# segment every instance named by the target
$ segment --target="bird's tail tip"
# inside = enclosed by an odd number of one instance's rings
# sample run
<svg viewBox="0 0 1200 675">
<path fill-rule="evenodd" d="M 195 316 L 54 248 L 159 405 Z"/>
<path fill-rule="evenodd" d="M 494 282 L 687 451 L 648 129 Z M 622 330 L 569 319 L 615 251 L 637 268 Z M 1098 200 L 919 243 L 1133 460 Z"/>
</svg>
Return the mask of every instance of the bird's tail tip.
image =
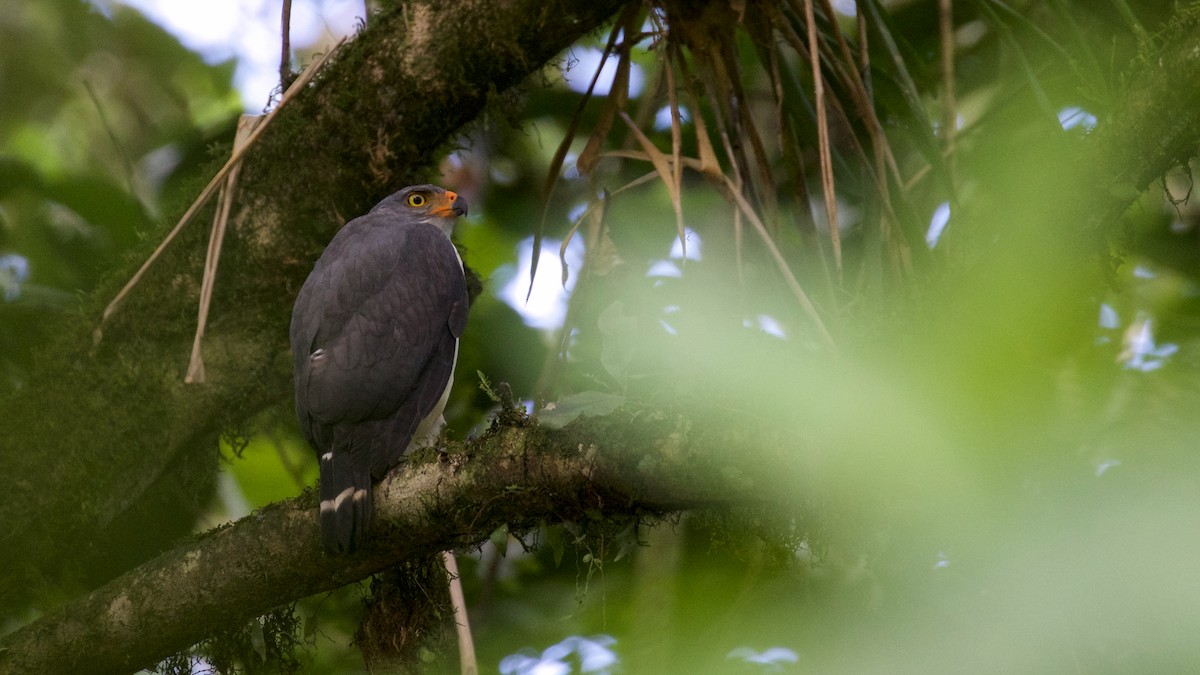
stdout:
<svg viewBox="0 0 1200 675">
<path fill-rule="evenodd" d="M 325 550 L 330 553 L 352 553 L 358 549 L 365 536 L 372 508 L 371 481 L 369 471 L 357 469 L 349 455 L 328 452 L 320 457 L 320 508 L 322 539 Z"/>
</svg>

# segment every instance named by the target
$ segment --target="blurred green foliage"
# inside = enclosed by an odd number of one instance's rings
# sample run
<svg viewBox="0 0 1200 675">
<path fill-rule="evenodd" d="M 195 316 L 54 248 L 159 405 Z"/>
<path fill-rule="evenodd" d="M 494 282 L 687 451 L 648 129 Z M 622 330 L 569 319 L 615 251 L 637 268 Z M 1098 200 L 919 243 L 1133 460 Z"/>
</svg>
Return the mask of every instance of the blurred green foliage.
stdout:
<svg viewBox="0 0 1200 675">
<path fill-rule="evenodd" d="M 469 263 L 486 281 L 464 339 L 450 419 L 452 436 L 466 437 L 492 404 L 474 382 L 477 370 L 539 404 L 565 391 L 598 390 L 625 397 L 636 410 L 713 416 L 777 428 L 790 443 L 776 449 L 731 445 L 729 453 L 762 453 L 789 487 L 763 495 L 778 508 L 702 512 L 664 522 L 549 523 L 520 541 L 503 531 L 479 552 L 460 557 L 484 672 L 524 647 L 533 664 L 570 636 L 590 637 L 620 660 L 612 672 L 1186 672 L 1200 665 L 1197 574 L 1200 327 L 1200 211 L 1151 189 L 1123 216 L 1115 237 L 1078 228 L 1077 189 L 1104 179 L 1066 160 L 1090 139 L 1085 129 L 1063 129 L 1056 115 L 1075 105 L 1104 122 L 1131 61 L 1169 17 L 1169 3 L 993 2 L 954 3 L 960 39 L 955 84 L 962 124 L 951 163 L 934 128 L 941 100 L 936 2 L 859 3 L 884 18 L 869 37 L 875 102 L 905 184 L 894 222 L 912 251 L 912 272 L 896 276 L 877 227 L 883 219 L 868 167 L 852 146 L 865 138 L 861 127 L 837 129 L 833 149 L 847 263 L 839 279 L 817 201 L 815 124 L 796 100 L 775 119 L 771 63 L 739 32 L 749 112 L 775 132 L 769 167 L 793 181 L 780 192 L 772 237 L 836 334 L 840 353 L 831 357 L 761 243 L 703 178 L 686 172 L 681 204 L 699 259 L 671 258 L 675 221 L 669 192 L 657 181 L 621 190 L 651 169 L 647 162 L 605 160 L 591 178 L 565 171 L 547 205 L 541 187 L 579 96 L 559 81 L 498 102 L 461 151 L 457 190 L 474 190 L 481 206 L 458 233 Z M 29 261 L 18 297 L 0 302 L 0 363 L 7 387 L 18 386 L 53 320 L 107 273 L 159 214 L 176 178 L 206 159 L 206 144 L 230 137 L 238 103 L 229 85 L 232 64 L 209 66 L 133 12 L 115 7 L 110 18 L 79 2 L 7 3 L 0 35 L 0 251 Z M 514 275 L 518 246 L 546 215 L 546 238 L 562 241 L 575 213 L 608 189 L 603 227 L 620 263 L 593 275 L 572 300 L 573 330 L 564 336 L 535 332 L 499 294 Z M 228 447 L 215 521 L 291 495 L 315 481 L 315 466 L 282 409 L 257 418 L 245 447 Z M 296 633 L 311 672 L 345 672 L 358 664 L 348 649 L 366 590 L 351 588 L 300 603 L 298 621 L 276 629 Z M 652 142 L 670 148 L 670 128 L 651 123 L 663 103 L 656 51 L 633 50 L 648 83 L 634 100 Z M 778 62 L 790 94 L 807 97 L 812 84 L 805 60 Z M 951 212 L 947 230 L 932 248 L 924 243 L 930 216 L 944 202 Z M 603 100 L 584 108 L 572 155 L 582 152 Z M 1190 193 L 1191 173 L 1183 168 L 1163 180 L 1167 195 Z M 637 147 L 617 122 L 610 148 Z M 442 656 L 429 669 L 453 673 L 454 659 Z M 800 140 L 796 157 L 784 157 L 787 134 Z M 603 49 L 602 35 L 576 49 Z M 698 153 L 689 131 L 682 152 Z M 666 260 L 673 272 L 649 274 Z"/>
<path fill-rule="evenodd" d="M 0 28 L 0 83 L 5 93 L 0 99 L 0 255 L 18 255 L 27 261 L 28 276 L 0 307 L 0 371 L 5 389 L 18 385 L 30 364 L 31 352 L 45 337 L 57 313 L 73 310 L 75 293 L 91 290 L 156 218 L 174 177 L 207 160 L 208 144 L 229 137 L 241 104 L 231 85 L 233 63 L 212 67 L 142 15 L 116 4 L 107 17 L 85 1 L 55 0 L 42 3 L 5 2 Z"/>
</svg>

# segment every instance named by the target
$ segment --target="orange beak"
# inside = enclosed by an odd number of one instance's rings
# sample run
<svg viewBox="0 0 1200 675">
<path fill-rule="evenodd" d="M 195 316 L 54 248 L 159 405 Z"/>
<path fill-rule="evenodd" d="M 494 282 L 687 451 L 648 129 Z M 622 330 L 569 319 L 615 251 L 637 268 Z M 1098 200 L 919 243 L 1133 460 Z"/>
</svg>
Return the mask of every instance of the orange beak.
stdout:
<svg viewBox="0 0 1200 675">
<path fill-rule="evenodd" d="M 467 204 L 466 199 L 451 191 L 446 191 L 433 197 L 434 204 L 430 210 L 431 214 L 438 217 L 451 218 L 461 216 L 467 214 Z"/>
</svg>

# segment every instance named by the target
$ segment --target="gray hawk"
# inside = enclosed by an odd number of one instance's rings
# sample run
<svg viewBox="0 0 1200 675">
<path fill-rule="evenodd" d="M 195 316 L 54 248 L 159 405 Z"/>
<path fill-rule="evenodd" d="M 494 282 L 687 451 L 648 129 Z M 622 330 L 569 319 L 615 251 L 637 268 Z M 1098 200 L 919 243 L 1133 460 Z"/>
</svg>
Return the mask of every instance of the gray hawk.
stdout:
<svg viewBox="0 0 1200 675">
<path fill-rule="evenodd" d="M 455 193 L 430 184 L 406 187 L 379 202 L 370 212 L 347 223 L 332 239 L 299 292 L 293 311 L 290 334 L 293 358 L 296 411 L 301 431 L 318 456 L 320 471 L 320 511 L 323 545 L 328 552 L 352 552 L 362 544 L 372 513 L 372 483 L 401 461 L 411 442 L 423 442 L 439 431 L 442 413 L 450 390 L 459 342 L 467 321 L 468 297 L 462 262 L 449 237 L 456 219 L 467 212 L 466 200 Z"/>
</svg>

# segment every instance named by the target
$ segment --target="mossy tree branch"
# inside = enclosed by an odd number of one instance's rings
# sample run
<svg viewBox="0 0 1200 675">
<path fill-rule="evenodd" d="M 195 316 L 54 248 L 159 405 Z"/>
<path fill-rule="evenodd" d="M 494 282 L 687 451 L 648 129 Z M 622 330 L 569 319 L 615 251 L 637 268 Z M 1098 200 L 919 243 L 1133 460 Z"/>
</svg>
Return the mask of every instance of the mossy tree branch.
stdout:
<svg viewBox="0 0 1200 675">
<path fill-rule="evenodd" d="M 286 603 L 368 577 L 407 559 L 430 555 L 450 547 L 479 545 L 501 524 L 522 532 L 540 523 L 665 511 L 725 504 L 755 504 L 771 493 L 779 467 L 743 467 L 732 482 L 729 471 L 712 470 L 714 460 L 727 463 L 728 437 L 721 434 L 687 433 L 680 418 L 635 421 L 622 412 L 553 432 L 530 423 L 500 427 L 434 461 L 415 461 L 399 468 L 377 488 L 374 533 L 366 549 L 350 556 L 330 556 L 322 552 L 314 493 L 278 503 L 175 548 L 0 641 L 0 673 L 65 672 L 118 673 L 146 667 L 201 640 L 217 630 L 237 625 Z M 755 480 L 755 472 L 774 473 Z"/>
<path fill-rule="evenodd" d="M 1100 122 L 1090 139 L 1090 152 L 1079 156 L 1076 169 L 1097 180 L 1091 190 L 1074 197 L 1081 201 L 1095 199 L 1087 207 L 1087 225 L 1102 228 L 1112 225 L 1132 202 L 1158 178 L 1179 167 L 1186 167 L 1200 152 L 1200 115 L 1196 114 L 1200 93 L 1182 84 L 1200 74 L 1200 3 L 1183 3 L 1162 34 L 1145 39 L 1140 60 L 1131 68 L 1115 91 L 1111 115 Z"/>
</svg>

